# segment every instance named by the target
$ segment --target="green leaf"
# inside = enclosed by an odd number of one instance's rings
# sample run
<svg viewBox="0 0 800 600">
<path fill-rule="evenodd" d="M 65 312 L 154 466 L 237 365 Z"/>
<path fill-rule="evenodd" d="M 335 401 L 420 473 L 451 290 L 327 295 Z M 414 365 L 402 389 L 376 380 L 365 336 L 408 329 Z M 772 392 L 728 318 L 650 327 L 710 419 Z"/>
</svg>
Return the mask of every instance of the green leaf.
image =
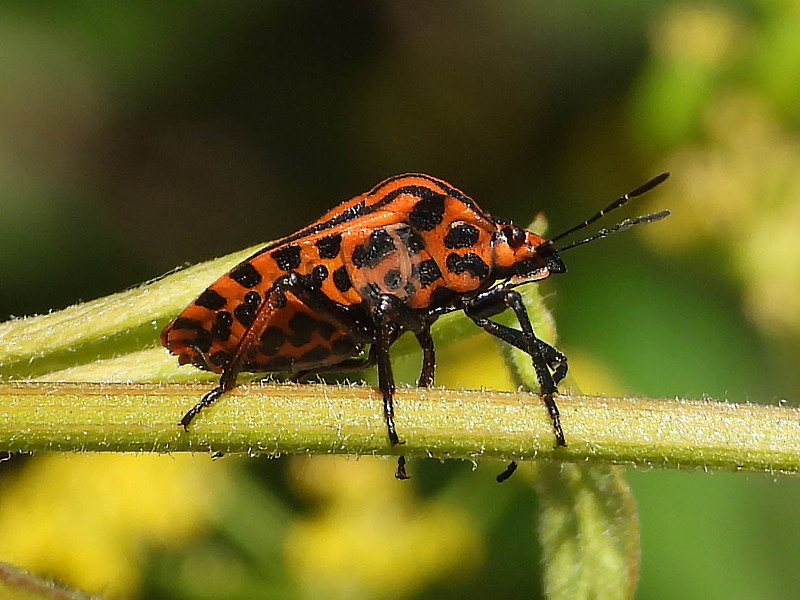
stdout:
<svg viewBox="0 0 800 600">
<path fill-rule="evenodd" d="M 535 486 L 540 500 L 539 533 L 543 550 L 545 595 L 550 600 L 625 600 L 633 597 L 637 583 L 640 557 L 638 523 L 633 497 L 619 467 L 562 463 L 547 461 L 538 466 Z"/>
</svg>

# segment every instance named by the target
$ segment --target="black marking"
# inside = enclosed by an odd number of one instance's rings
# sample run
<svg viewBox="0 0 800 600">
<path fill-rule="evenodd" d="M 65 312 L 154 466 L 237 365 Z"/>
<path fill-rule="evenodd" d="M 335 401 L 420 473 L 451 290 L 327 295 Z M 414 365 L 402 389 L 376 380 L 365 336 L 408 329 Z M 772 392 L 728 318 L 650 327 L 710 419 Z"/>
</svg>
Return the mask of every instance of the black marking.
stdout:
<svg viewBox="0 0 800 600">
<path fill-rule="evenodd" d="M 331 220 L 323 224 L 311 228 L 315 234 L 318 230 L 323 230 L 359 217 L 372 211 L 367 209 L 365 201 L 362 201 L 349 207 L 339 214 L 334 216 Z M 313 232 L 310 230 L 306 235 Z"/>
<path fill-rule="evenodd" d="M 445 206 L 445 196 L 427 188 L 420 188 L 425 191 L 422 195 L 421 199 L 417 201 L 409 215 L 409 221 L 412 226 L 423 231 L 429 231 L 433 229 L 443 221 Z"/>
<path fill-rule="evenodd" d="M 402 227 L 397 229 L 397 233 L 404 246 L 406 247 L 409 257 L 417 254 L 425 248 L 424 240 L 420 233 L 411 227 Z"/>
<path fill-rule="evenodd" d="M 386 272 L 383 279 L 386 288 L 392 291 L 399 289 L 402 285 L 403 281 L 401 273 L 399 269 L 391 269 Z"/>
<path fill-rule="evenodd" d="M 244 295 L 243 302 L 253 308 L 258 308 L 260 305 L 262 300 L 260 294 L 254 291 L 251 291 Z"/>
<path fill-rule="evenodd" d="M 474 247 L 477 243 L 481 232 L 475 227 L 467 223 L 459 223 L 451 226 L 447 234 L 444 239 L 445 246 L 449 249 L 458 249 Z"/>
<path fill-rule="evenodd" d="M 403 174 L 391 177 L 378 184 L 369 191 L 367 195 L 374 195 L 388 184 L 401 179 L 411 177 L 423 179 L 435 184 L 447 194 L 461 201 L 468 206 L 479 213 L 482 217 L 487 218 L 474 202 L 474 200 L 464 194 L 459 190 L 451 186 L 444 181 L 426 174 L 416 173 L 411 173 L 407 174 Z"/>
<path fill-rule="evenodd" d="M 297 311 L 291 318 L 288 323 L 293 333 L 287 336 L 288 341 L 295 347 L 300 347 L 308 344 L 317 325 L 317 320 L 305 312 Z"/>
<path fill-rule="evenodd" d="M 216 320 L 211 329 L 211 333 L 214 338 L 222 342 L 227 341 L 230 337 L 231 333 L 230 328 L 233 322 L 233 317 L 228 311 L 221 311 L 217 313 Z"/>
<path fill-rule="evenodd" d="M 283 292 L 279 292 L 272 295 L 272 301 L 274 308 L 280 309 L 284 308 L 287 304 L 287 296 Z"/>
<path fill-rule="evenodd" d="M 370 298 L 374 303 L 381 295 L 381 291 L 377 284 L 373 283 L 369 283 L 359 290 L 359 295 L 365 299 Z"/>
<path fill-rule="evenodd" d="M 366 267 L 371 269 L 376 267 L 384 258 L 395 250 L 395 245 L 391 236 L 383 229 L 377 229 L 371 233 L 369 238 L 366 244 L 356 246 L 352 254 L 352 264 L 358 268 Z"/>
<path fill-rule="evenodd" d="M 317 265 L 313 270 L 311 275 L 313 280 L 317 283 L 322 283 L 329 276 L 329 272 L 326 266 L 322 265 Z"/>
<path fill-rule="evenodd" d="M 439 286 L 433 290 L 430 296 L 429 303 L 430 307 L 433 308 L 443 307 L 452 305 L 459 295 L 452 290 L 444 286 Z"/>
<path fill-rule="evenodd" d="M 267 371 L 286 371 L 291 370 L 295 360 L 292 356 L 277 356 L 266 362 L 263 366 L 257 365 Z"/>
<path fill-rule="evenodd" d="M 489 276 L 490 270 L 488 266 L 477 254 L 471 253 L 467 253 L 462 256 L 456 253 L 451 253 L 447 256 L 446 263 L 446 267 L 451 273 L 460 274 L 466 272 L 473 276 L 483 279 Z"/>
<path fill-rule="evenodd" d="M 246 288 L 252 288 L 259 284 L 262 280 L 262 276 L 251 263 L 244 261 L 229 272 L 229 277 L 241 285 Z"/>
<path fill-rule="evenodd" d="M 170 329 L 177 330 L 193 330 L 202 329 L 202 323 L 194 319 L 183 317 L 177 317 L 174 321 Z"/>
<path fill-rule="evenodd" d="M 527 258 L 516 262 L 513 264 L 513 268 L 515 275 L 522 276 L 529 275 L 542 269 L 542 265 L 541 262 L 531 258 Z"/>
<path fill-rule="evenodd" d="M 236 319 L 243 325 L 247 327 L 251 325 L 255 319 L 256 311 L 252 306 L 242 303 L 234 309 L 233 314 Z"/>
<path fill-rule="evenodd" d="M 224 327 L 217 323 L 213 324 L 211 329 L 211 333 L 213 337 L 221 342 L 225 342 L 231 337 L 231 332 L 230 328 Z"/>
<path fill-rule="evenodd" d="M 324 361 L 330 357 L 331 353 L 329 349 L 323 346 L 315 346 L 315 347 L 307 351 L 298 358 L 298 362 L 303 363 L 313 363 L 318 364 Z"/>
<path fill-rule="evenodd" d="M 354 340 L 350 337 L 346 335 L 338 338 L 332 342 L 331 347 L 333 354 L 351 356 L 355 351 L 357 347 Z"/>
<path fill-rule="evenodd" d="M 345 267 L 343 266 L 334 270 L 332 276 L 334 284 L 340 292 L 345 292 L 349 290 L 352 286 L 350 278 Z"/>
<path fill-rule="evenodd" d="M 230 363 L 231 357 L 227 352 L 223 351 L 218 351 L 209 356 L 209 362 L 215 366 L 224 368 Z"/>
<path fill-rule="evenodd" d="M 437 263 L 432 259 L 427 259 L 429 260 L 422 261 L 417 268 L 419 280 L 422 287 L 427 287 L 442 276 L 442 275 Z"/>
<path fill-rule="evenodd" d="M 286 339 L 286 335 L 284 331 L 277 327 L 269 325 L 259 338 L 262 345 L 261 352 L 267 356 L 272 356 L 278 353 L 280 348 Z"/>
<path fill-rule="evenodd" d="M 414 294 L 417 290 L 417 289 L 413 282 L 409 281 L 408 280 L 403 288 L 406 294 L 410 296 Z"/>
<path fill-rule="evenodd" d="M 331 338 L 332 336 L 338 329 L 335 325 L 327 321 L 321 320 L 316 321 L 316 329 L 323 338 L 327 340 Z"/>
<path fill-rule="evenodd" d="M 291 244 L 279 248 L 273 251 L 270 255 L 276 262 L 280 269 L 287 272 L 298 268 L 301 263 L 301 250 L 299 245 Z"/>
<path fill-rule="evenodd" d="M 195 304 L 204 308 L 215 311 L 224 308 L 227 301 L 224 297 L 214 290 L 208 287 L 195 301 Z"/>
<path fill-rule="evenodd" d="M 282 246 L 335 227 L 344 223 L 379 210 L 394 201 L 399 195 L 408 194 L 422 198 L 431 193 L 430 189 L 423 186 L 404 186 L 389 193 L 380 200 L 368 206 L 363 200 L 349 207 L 325 222 L 317 223 L 304 228 L 291 235 L 266 246 L 255 253 L 249 259 L 277 249 Z M 413 174 L 412 176 L 421 178 L 436 184 L 449 195 L 466 205 L 477 217 L 485 220 L 488 224 L 492 224 L 492 219 L 478 207 L 474 200 L 442 181 L 424 174 Z M 375 187 L 373 191 L 380 189 L 383 185 L 407 176 L 401 175 L 387 180 Z"/>
<path fill-rule="evenodd" d="M 210 349 L 212 344 L 212 337 L 210 332 L 206 330 L 202 329 L 198 331 L 195 337 L 192 341 L 192 346 L 198 351 L 203 354 L 207 353 Z"/>
<path fill-rule="evenodd" d="M 332 259 L 338 257 L 341 247 L 342 235 L 338 233 L 336 234 L 332 234 L 321 238 L 317 240 L 316 244 L 320 258 L 325 259 Z"/>
</svg>

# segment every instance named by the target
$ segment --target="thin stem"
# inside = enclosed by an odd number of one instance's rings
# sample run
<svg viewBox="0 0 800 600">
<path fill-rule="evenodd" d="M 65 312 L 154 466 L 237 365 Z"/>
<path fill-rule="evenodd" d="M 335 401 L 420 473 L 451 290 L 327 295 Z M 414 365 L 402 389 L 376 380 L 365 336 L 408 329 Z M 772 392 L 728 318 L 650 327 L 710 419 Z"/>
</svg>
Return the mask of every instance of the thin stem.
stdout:
<svg viewBox="0 0 800 600">
<path fill-rule="evenodd" d="M 512 459 L 551 457 L 563 460 L 607 462 L 664 467 L 699 467 L 776 472 L 800 471 L 800 408 L 681 400 L 559 395 L 558 399 L 568 447 L 554 449 L 550 419 L 537 394 L 435 389 L 400 388 L 396 397 L 396 421 L 406 455 L 470 459 L 485 457 Z M 252 384 L 238 387 L 198 417 L 187 434 L 178 425 L 180 418 L 208 388 L 208 384 L 112 384 L 13 382 L 0 385 L 0 451 L 21 452 L 61 451 L 211 451 L 274 455 L 288 453 L 395 454 L 386 437 L 379 393 L 371 387 L 318 384 Z"/>
</svg>

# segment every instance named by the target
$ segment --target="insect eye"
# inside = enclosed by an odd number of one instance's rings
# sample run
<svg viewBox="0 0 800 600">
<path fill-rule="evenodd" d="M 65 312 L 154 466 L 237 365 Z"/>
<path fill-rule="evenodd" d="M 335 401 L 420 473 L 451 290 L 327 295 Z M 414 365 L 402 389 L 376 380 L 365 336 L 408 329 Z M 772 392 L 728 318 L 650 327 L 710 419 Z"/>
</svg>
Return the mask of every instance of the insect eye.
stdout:
<svg viewBox="0 0 800 600">
<path fill-rule="evenodd" d="M 511 225 L 503 228 L 503 232 L 509 245 L 513 248 L 518 248 L 523 245 L 526 239 L 526 235 L 524 231 L 518 227 Z"/>
</svg>

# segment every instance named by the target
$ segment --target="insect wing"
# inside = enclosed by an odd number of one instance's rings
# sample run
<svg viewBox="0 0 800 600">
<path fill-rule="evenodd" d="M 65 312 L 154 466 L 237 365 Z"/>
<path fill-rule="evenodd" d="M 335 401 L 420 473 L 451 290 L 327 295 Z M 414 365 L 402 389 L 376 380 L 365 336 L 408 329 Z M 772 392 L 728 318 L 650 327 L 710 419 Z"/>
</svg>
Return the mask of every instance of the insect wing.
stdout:
<svg viewBox="0 0 800 600">
<path fill-rule="evenodd" d="M 181 364 L 191 363 L 200 368 L 221 373 L 239 352 L 244 352 L 241 362 L 242 370 L 260 372 L 306 369 L 337 363 L 358 352 L 360 347 L 344 330 L 310 308 L 296 295 L 290 291 L 280 293 L 275 290 L 275 281 L 292 271 L 304 276 L 322 268 L 330 274 L 325 279 L 333 279 L 332 273 L 338 268 L 333 260 L 320 259 L 320 255 L 331 256 L 331 240 L 318 245 L 321 235 L 296 242 L 270 245 L 235 267 L 212 284 L 165 328 L 161 337 L 162 344 L 179 357 Z M 359 297 L 339 292 L 336 300 L 353 300 Z M 337 291 L 334 282 L 323 281 L 323 290 Z M 248 336 L 247 348 L 238 348 L 244 336 Z"/>
</svg>

